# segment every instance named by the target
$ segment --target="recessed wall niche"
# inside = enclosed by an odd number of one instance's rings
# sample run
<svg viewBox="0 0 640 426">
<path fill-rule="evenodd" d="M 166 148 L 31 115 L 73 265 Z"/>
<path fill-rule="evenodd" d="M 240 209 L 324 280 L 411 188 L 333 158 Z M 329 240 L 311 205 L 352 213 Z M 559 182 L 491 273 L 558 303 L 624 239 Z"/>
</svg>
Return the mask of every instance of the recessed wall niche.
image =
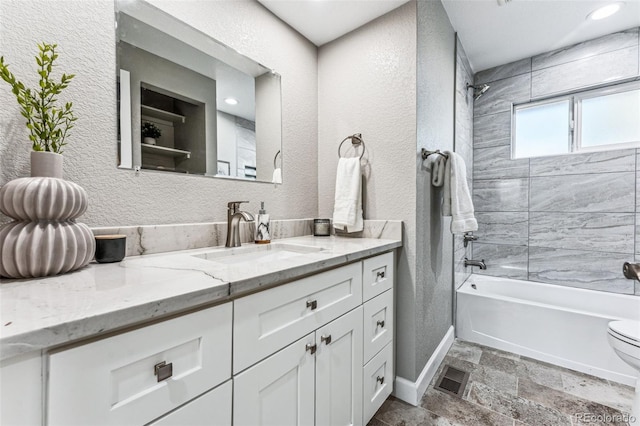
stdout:
<svg viewBox="0 0 640 426">
<path fill-rule="evenodd" d="M 140 107 L 141 127 L 146 123 L 151 123 L 160 129 L 161 135 L 154 144 L 142 143 L 141 148 L 142 168 L 186 173 L 205 174 L 206 168 L 205 153 L 206 149 L 205 132 L 205 104 L 145 83 L 141 83 L 140 94 Z"/>
</svg>

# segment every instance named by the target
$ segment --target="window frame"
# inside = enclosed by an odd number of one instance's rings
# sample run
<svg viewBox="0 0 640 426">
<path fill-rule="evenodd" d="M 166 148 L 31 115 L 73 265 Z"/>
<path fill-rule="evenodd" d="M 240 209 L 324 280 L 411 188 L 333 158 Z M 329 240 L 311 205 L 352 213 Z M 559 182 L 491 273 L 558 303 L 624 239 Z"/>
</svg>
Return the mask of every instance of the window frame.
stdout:
<svg viewBox="0 0 640 426">
<path fill-rule="evenodd" d="M 511 159 L 521 159 L 563 155 L 635 148 L 640 148 L 640 138 L 635 141 L 586 147 L 582 146 L 581 124 L 582 122 L 582 100 L 637 90 L 640 91 L 640 80 L 631 81 L 600 87 L 593 89 L 571 92 L 571 93 L 554 96 L 522 103 L 512 103 L 511 112 Z M 520 110 L 558 102 L 568 100 L 570 101 L 569 111 L 569 143 L 568 152 L 561 154 L 538 155 L 526 157 L 515 157 L 516 145 L 516 112 Z"/>
</svg>

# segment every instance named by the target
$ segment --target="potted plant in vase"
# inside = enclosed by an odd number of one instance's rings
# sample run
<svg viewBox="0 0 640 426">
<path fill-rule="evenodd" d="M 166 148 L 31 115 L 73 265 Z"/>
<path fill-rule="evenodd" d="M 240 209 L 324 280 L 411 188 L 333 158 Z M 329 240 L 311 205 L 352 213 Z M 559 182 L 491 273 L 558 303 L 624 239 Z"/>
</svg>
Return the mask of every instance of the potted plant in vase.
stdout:
<svg viewBox="0 0 640 426">
<path fill-rule="evenodd" d="M 19 105 L 21 115 L 25 118 L 33 150 L 31 154 L 31 177 L 14 179 L 0 188 L 0 211 L 14 220 L 0 227 L 0 245 L 4 253 L 0 257 L 0 276 L 10 278 L 40 277 L 65 273 L 81 268 L 92 260 L 95 249 L 95 240 L 89 226 L 75 221 L 87 210 L 88 200 L 87 195 L 83 188 L 76 184 L 62 179 L 62 152 L 68 133 L 76 119 L 70 101 L 59 107 L 57 98 L 75 76 L 63 74 L 59 82 L 53 80 L 51 76 L 57 56 L 55 44 L 38 43 L 39 53 L 35 58 L 38 66 L 39 83 L 35 89 L 28 88 L 11 73 L 3 57 L 0 57 L 0 78 L 10 85 Z"/>
<path fill-rule="evenodd" d="M 150 122 L 144 122 L 142 126 L 142 131 L 143 143 L 152 145 L 156 145 L 156 139 L 160 138 L 162 133 L 160 129 L 154 124 Z"/>
<path fill-rule="evenodd" d="M 31 163 L 31 176 L 42 176 L 62 178 L 62 150 L 65 145 L 69 130 L 74 127 L 73 123 L 77 120 L 72 109 L 72 101 L 59 106 L 57 96 L 66 88 L 76 75 L 63 73 L 59 82 L 53 80 L 51 74 L 55 66 L 54 63 L 58 56 L 56 52 L 57 44 L 42 43 L 38 44 L 39 52 L 35 58 L 38 66 L 38 74 L 40 78 L 36 88 L 28 88 L 10 72 L 8 66 L 4 61 L 4 57 L 0 57 L 0 77 L 10 85 L 20 107 L 20 112 L 26 120 L 26 127 L 30 130 L 29 138 L 32 144 Z"/>
</svg>

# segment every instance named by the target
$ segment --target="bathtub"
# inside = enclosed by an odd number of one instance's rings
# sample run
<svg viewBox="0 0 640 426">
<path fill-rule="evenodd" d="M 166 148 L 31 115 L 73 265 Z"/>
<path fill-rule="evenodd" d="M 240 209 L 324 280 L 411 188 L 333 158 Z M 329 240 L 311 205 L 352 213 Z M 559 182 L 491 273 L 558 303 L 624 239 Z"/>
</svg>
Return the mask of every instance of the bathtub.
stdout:
<svg viewBox="0 0 640 426">
<path fill-rule="evenodd" d="M 640 297 L 603 292 L 510 279 L 478 275 L 471 275 L 457 291 L 456 332 L 458 338 L 533 358 L 631 386 L 635 385 L 635 371 L 616 356 L 607 340 L 607 325 L 610 320 L 627 319 L 640 320 Z"/>
</svg>

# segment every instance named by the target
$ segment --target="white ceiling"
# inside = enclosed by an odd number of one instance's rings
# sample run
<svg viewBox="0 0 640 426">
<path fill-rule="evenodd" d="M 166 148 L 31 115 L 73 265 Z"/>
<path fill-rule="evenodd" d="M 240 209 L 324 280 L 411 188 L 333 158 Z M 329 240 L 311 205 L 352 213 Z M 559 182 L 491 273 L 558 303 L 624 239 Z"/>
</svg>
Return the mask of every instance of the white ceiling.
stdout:
<svg viewBox="0 0 640 426">
<path fill-rule="evenodd" d="M 499 6 L 497 0 L 442 0 L 453 27 L 457 32 L 475 72 L 629 28 L 640 25 L 640 0 L 626 0 L 621 11 L 609 18 L 599 21 L 588 21 L 584 18 L 593 10 L 602 5 L 611 3 L 612 0 L 506 0 L 505 6 Z M 276 15 L 318 46 L 327 43 L 404 4 L 408 0 L 257 0 Z"/>
<path fill-rule="evenodd" d="M 444 6 L 466 52 L 474 72 L 500 65 L 632 27 L 640 26 L 640 0 L 626 0 L 625 4 L 617 14 L 599 21 L 585 20 L 586 16 L 595 9 L 613 1 L 609 0 L 513 0 L 500 7 L 496 0 L 443 0 Z"/>
<path fill-rule="evenodd" d="M 367 23 L 409 1 L 410 0 L 257 0 L 274 14 L 287 23 L 317 46 L 320 46 L 337 38 Z"/>
</svg>

